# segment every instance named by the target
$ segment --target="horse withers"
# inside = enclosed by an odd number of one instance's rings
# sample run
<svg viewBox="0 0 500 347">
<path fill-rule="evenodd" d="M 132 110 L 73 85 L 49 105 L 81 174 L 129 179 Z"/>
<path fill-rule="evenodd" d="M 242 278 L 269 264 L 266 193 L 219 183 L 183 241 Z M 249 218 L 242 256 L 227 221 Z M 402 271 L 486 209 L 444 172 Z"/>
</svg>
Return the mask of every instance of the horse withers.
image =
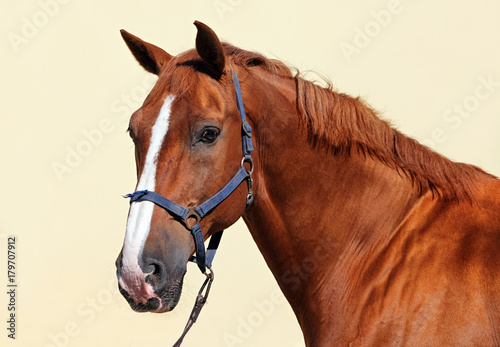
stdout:
<svg viewBox="0 0 500 347">
<path fill-rule="evenodd" d="M 174 309 L 179 300 L 188 259 L 202 247 L 192 231 L 195 224 L 202 241 L 231 225 L 242 216 L 263 256 L 297 317 L 307 346 L 372 345 L 444 346 L 459 345 L 491 346 L 500 344 L 500 180 L 476 167 L 451 161 L 392 128 L 361 100 L 316 85 L 295 74 L 284 64 L 221 42 L 210 28 L 196 21 L 197 30 L 196 48 L 175 56 L 124 31 L 122 36 L 138 62 L 148 71 L 158 75 L 158 81 L 142 105 L 130 118 L 129 133 L 134 142 L 138 180 L 128 218 L 124 245 L 116 263 L 120 290 L 135 311 L 165 312 Z M 244 127 L 238 106 L 237 87 L 233 75 L 237 75 L 253 143 L 251 184 L 244 172 L 236 182 L 234 173 L 251 171 L 245 163 Z M 202 215 L 192 213 L 223 191 L 233 181 L 232 190 Z M 161 196 L 175 207 L 166 209 L 154 196 Z M 151 199 L 140 199 L 136 192 L 151 192 Z M 249 204 L 249 188 L 254 202 Z"/>
</svg>

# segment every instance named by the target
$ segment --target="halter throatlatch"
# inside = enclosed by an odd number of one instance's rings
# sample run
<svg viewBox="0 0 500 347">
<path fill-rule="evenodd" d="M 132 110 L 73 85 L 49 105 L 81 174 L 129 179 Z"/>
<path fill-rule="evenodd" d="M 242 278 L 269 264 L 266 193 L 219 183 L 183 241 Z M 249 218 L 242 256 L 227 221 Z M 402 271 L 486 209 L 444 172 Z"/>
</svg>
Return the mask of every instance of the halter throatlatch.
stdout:
<svg viewBox="0 0 500 347">
<path fill-rule="evenodd" d="M 195 256 L 189 259 L 197 264 L 201 272 L 205 274 L 207 277 L 199 293 L 187 324 L 182 335 L 173 347 L 180 346 L 184 337 L 193 324 L 196 320 L 208 296 L 209 290 L 214 278 L 211 265 L 222 236 L 223 230 L 217 232 L 212 235 L 209 242 L 207 250 L 205 250 L 204 238 L 199 222 L 211 211 L 215 208 L 234 192 L 243 181 L 247 180 L 248 190 L 245 212 L 253 200 L 253 181 L 252 177 L 254 166 L 250 153 L 254 150 L 251 137 L 252 129 L 246 118 L 239 81 L 235 71 L 233 69 L 233 79 L 236 93 L 237 105 L 241 117 L 242 137 L 242 159 L 240 168 L 233 177 L 221 190 L 198 206 L 186 208 L 154 192 L 146 190 L 137 191 L 126 195 L 125 198 L 130 198 L 130 203 L 144 201 L 150 201 L 163 208 L 170 214 L 179 220 L 192 235 L 195 243 Z M 189 220 L 194 220 L 195 224 L 189 227 Z M 246 168 L 245 164 L 249 164 L 249 169 Z M 205 270 L 209 268 L 209 273 Z"/>
</svg>

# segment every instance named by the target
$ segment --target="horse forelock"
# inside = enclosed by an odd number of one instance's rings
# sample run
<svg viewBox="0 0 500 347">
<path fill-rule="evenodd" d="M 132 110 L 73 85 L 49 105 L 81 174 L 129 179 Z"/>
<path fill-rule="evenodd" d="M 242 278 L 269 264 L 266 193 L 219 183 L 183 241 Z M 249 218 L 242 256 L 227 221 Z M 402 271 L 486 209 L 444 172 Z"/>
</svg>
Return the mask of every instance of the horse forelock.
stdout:
<svg viewBox="0 0 500 347">
<path fill-rule="evenodd" d="M 200 82 L 201 77 L 200 73 L 216 79 L 213 74 L 209 64 L 203 61 L 195 49 L 191 49 L 173 57 L 161 72 L 158 79 L 159 88 L 154 88 L 152 92 L 146 101 L 162 97 L 165 92 L 179 96 L 188 95 L 195 90 L 194 86 Z M 226 76 L 230 77 L 219 79 L 220 84 L 232 85 L 232 77 L 230 69 L 230 65 L 234 65 L 246 68 L 253 67 L 259 67 L 272 74 L 278 76 L 285 78 L 294 78 L 294 75 L 289 67 L 285 64 L 278 60 L 273 59 L 269 59 L 260 54 L 240 49 L 227 43 L 222 43 L 230 64 L 226 69 Z"/>
</svg>

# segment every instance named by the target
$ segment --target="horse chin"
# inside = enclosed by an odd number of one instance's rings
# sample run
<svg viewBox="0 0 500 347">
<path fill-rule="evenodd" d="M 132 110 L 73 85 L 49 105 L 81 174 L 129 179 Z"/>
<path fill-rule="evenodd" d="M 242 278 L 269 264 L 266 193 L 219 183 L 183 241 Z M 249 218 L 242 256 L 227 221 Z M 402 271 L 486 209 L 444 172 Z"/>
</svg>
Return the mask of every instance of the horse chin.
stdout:
<svg viewBox="0 0 500 347">
<path fill-rule="evenodd" d="M 126 291 L 119 285 L 119 290 L 129 304 L 132 310 L 136 312 L 144 312 L 163 313 L 171 311 L 176 307 L 179 301 L 182 290 L 183 282 L 183 275 L 181 277 L 166 287 L 160 292 L 157 292 L 158 297 L 154 297 L 149 299 L 146 304 L 142 303 L 138 303 L 133 300 L 127 291 Z"/>
<path fill-rule="evenodd" d="M 161 307 L 154 311 L 153 312 L 159 313 L 163 313 L 171 311 L 176 307 L 180 299 L 181 294 L 182 290 L 183 280 L 182 278 L 176 285 L 171 286 L 162 293 L 160 297 L 161 299 Z"/>
</svg>

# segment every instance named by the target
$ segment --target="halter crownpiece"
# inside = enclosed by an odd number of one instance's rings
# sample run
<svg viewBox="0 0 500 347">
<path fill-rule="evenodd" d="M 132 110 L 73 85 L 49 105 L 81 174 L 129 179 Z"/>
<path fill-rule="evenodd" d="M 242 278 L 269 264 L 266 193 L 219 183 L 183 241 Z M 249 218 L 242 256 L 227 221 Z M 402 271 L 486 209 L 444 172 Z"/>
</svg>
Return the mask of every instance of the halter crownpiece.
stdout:
<svg viewBox="0 0 500 347">
<path fill-rule="evenodd" d="M 240 168 L 233 177 L 224 187 L 211 197 L 196 207 L 184 207 L 170 200 L 155 192 L 146 190 L 137 191 L 133 193 L 125 195 L 124 198 L 130 198 L 130 203 L 145 201 L 150 201 L 161 207 L 173 216 L 177 218 L 192 235 L 195 243 L 195 256 L 190 258 L 207 277 L 201 288 L 187 324 L 182 335 L 173 347 L 180 346 L 184 337 L 196 320 L 208 296 L 210 288 L 214 278 L 211 265 L 222 236 L 223 230 L 214 233 L 211 237 L 207 249 L 205 247 L 203 234 L 199 223 L 206 215 L 220 204 L 236 190 L 242 182 L 246 180 L 248 185 L 248 194 L 247 194 L 245 211 L 253 201 L 254 196 L 253 189 L 253 180 L 252 176 L 254 168 L 254 164 L 250 154 L 254 150 L 251 137 L 252 133 L 252 128 L 246 119 L 241 91 L 239 81 L 236 73 L 233 68 L 233 80 L 236 92 L 237 106 L 240 114 L 242 133 L 242 157 Z M 191 218 L 196 222 L 193 226 L 189 226 Z M 249 170 L 246 169 L 245 163 L 249 164 Z M 210 272 L 205 271 L 208 268 Z"/>
</svg>

